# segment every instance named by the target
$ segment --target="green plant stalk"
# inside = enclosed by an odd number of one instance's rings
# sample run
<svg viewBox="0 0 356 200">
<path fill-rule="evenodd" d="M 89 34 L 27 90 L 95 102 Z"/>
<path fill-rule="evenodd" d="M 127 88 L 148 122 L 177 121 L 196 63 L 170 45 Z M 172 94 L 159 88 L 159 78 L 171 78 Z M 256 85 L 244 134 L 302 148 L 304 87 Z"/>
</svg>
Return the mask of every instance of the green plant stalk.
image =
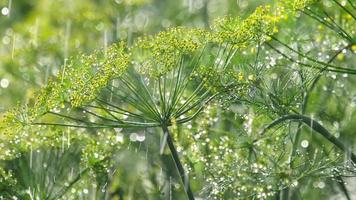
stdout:
<svg viewBox="0 0 356 200">
<path fill-rule="evenodd" d="M 172 155 L 173 159 L 178 171 L 183 184 L 184 189 L 187 195 L 189 200 L 193 200 L 195 199 L 189 183 L 189 178 L 187 177 L 182 164 L 180 161 L 178 153 L 174 145 L 173 140 L 169 131 L 167 125 L 162 125 L 163 134 L 166 134 L 167 136 L 167 143 Z"/>
<path fill-rule="evenodd" d="M 323 71 L 327 68 L 327 66 L 320 70 L 320 71 L 317 76 L 311 84 L 310 88 L 307 89 L 304 94 L 301 112 L 302 115 L 304 115 L 306 111 L 310 94 L 313 90 L 320 79 Z M 297 142 L 299 141 L 301 130 L 302 122 L 299 122 L 298 125 L 297 131 L 294 136 L 292 142 L 292 150 L 289 160 L 290 158 L 290 165 L 292 165 L 292 157 L 295 155 L 296 149 L 295 147 Z M 348 44 L 348 45 L 341 49 L 327 62 L 328 64 L 335 60 L 336 57 L 345 49 L 351 48 L 352 44 Z M 343 184 L 342 178 L 340 176 L 336 177 L 342 181 L 342 182 L 339 183 L 339 185 L 341 189 L 344 193 L 347 199 L 349 199 L 349 196 L 346 188 Z"/>
<path fill-rule="evenodd" d="M 261 134 L 264 134 L 267 130 L 272 128 L 277 125 L 286 121 L 293 120 L 299 121 L 304 123 L 317 132 L 340 149 L 346 153 L 349 153 L 350 155 L 351 160 L 355 163 L 356 163 L 356 155 L 349 150 L 343 143 L 334 136 L 325 128 L 319 123 L 316 121 L 308 117 L 301 115 L 296 114 L 293 114 L 289 115 L 285 115 L 277 119 L 267 126 L 262 130 Z"/>
<path fill-rule="evenodd" d="M 80 180 L 83 175 L 89 171 L 89 168 L 87 168 L 85 169 L 79 173 L 79 175 L 74 178 L 69 184 L 69 185 L 63 188 L 59 191 L 51 198 L 47 197 L 46 199 L 51 199 L 55 200 L 60 198 L 64 196 L 69 190 L 70 189 Z"/>
<path fill-rule="evenodd" d="M 324 67 L 318 74 L 311 84 L 311 85 L 307 91 L 305 91 L 302 104 L 301 114 L 304 115 L 307 109 L 308 103 L 309 98 L 310 94 L 316 86 L 317 82 L 320 80 L 322 73 L 328 67 Z M 297 131 L 293 138 L 293 145 L 292 152 L 290 157 L 293 157 L 295 153 L 296 148 L 295 150 L 294 146 L 296 146 L 296 142 L 299 141 L 300 134 L 302 122 L 301 121 L 298 125 Z M 341 49 L 327 62 L 328 64 L 334 61 L 339 54 L 343 52 L 342 51 L 351 47 L 352 45 L 353 44 L 348 44 L 348 45 Z"/>
</svg>

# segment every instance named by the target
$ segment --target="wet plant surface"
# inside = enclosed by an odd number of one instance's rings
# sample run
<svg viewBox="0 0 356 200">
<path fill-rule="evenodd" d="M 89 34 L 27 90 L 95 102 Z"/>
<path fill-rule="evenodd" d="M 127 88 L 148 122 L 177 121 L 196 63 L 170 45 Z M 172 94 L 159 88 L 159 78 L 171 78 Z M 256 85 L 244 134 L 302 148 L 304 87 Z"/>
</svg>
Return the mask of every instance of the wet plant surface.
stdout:
<svg viewBox="0 0 356 200">
<path fill-rule="evenodd" d="M 240 0 L 236 1 L 198 0 L 167 1 L 151 0 L 124 0 L 96 1 L 92 0 L 24 1 L 2 0 L 0 4 L 1 13 L 0 20 L 0 97 L 1 101 L 0 138 L 0 200 L 29 200 L 160 199 L 279 199 L 283 200 L 302 199 L 356 199 L 356 153 L 355 149 L 356 103 L 355 77 L 356 73 L 356 3 L 352 0 L 280 0 L 260 1 Z"/>
</svg>

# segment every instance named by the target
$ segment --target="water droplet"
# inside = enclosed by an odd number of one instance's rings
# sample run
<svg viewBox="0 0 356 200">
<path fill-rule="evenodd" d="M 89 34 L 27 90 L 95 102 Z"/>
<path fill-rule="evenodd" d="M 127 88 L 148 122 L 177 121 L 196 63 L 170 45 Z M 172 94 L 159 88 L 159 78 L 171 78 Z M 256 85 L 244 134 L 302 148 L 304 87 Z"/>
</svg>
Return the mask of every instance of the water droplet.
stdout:
<svg viewBox="0 0 356 200">
<path fill-rule="evenodd" d="M 125 121 L 128 117 L 128 115 L 124 114 L 123 117 L 123 118 Z"/>
<path fill-rule="evenodd" d="M 322 181 L 321 181 L 316 185 L 321 189 L 323 189 L 325 187 L 325 183 Z"/>
<path fill-rule="evenodd" d="M 116 142 L 121 142 L 122 143 L 124 139 L 122 134 L 117 134 L 116 137 Z"/>
<path fill-rule="evenodd" d="M 137 141 L 142 142 L 145 140 L 145 133 L 139 133 L 138 135 L 137 133 L 136 139 Z"/>
<path fill-rule="evenodd" d="M 9 85 L 9 80 L 5 78 L 3 78 L 2 80 L 1 78 L 0 85 L 2 88 L 7 88 Z"/>
<path fill-rule="evenodd" d="M 2 15 L 7 16 L 8 15 L 10 11 L 7 7 L 3 7 L 1 11 Z"/>
<path fill-rule="evenodd" d="M 122 128 L 114 128 L 115 132 L 120 133 L 122 130 Z"/>
<path fill-rule="evenodd" d="M 94 158 L 98 158 L 99 156 L 99 154 L 98 153 L 94 153 Z"/>
<path fill-rule="evenodd" d="M 301 142 L 301 146 L 304 148 L 306 148 L 310 145 L 309 144 L 308 140 L 304 140 Z"/>
<path fill-rule="evenodd" d="M 5 45 L 11 44 L 10 43 L 11 40 L 9 36 L 4 36 L 2 40 L 2 43 Z"/>
<path fill-rule="evenodd" d="M 131 133 L 130 136 L 130 141 L 134 141 L 133 142 L 137 141 L 137 137 L 138 137 L 137 133 Z"/>
<path fill-rule="evenodd" d="M 295 180 L 292 182 L 292 187 L 297 187 L 298 186 L 298 182 L 299 181 Z"/>
</svg>

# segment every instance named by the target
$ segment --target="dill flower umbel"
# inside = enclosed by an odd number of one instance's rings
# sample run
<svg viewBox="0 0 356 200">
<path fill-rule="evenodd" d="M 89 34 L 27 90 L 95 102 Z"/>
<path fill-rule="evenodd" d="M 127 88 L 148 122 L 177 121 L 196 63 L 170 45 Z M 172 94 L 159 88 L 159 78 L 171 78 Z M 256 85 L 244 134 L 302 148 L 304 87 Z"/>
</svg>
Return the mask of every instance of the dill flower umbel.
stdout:
<svg viewBox="0 0 356 200">
<path fill-rule="evenodd" d="M 59 76 L 54 80 L 50 81 L 48 85 L 42 89 L 36 99 L 35 105 L 35 109 L 40 114 L 58 107 L 62 106 L 64 102 L 69 102 L 74 107 L 78 107 L 94 99 L 101 88 L 105 87 L 108 81 L 123 74 L 129 64 L 130 58 L 130 54 L 126 52 L 125 44 L 121 43 L 119 44 L 115 44 L 103 51 L 97 51 L 89 55 L 83 55 L 70 59 L 67 64 L 64 65 L 62 71 L 59 72 Z"/>
<path fill-rule="evenodd" d="M 206 36 L 209 34 L 208 31 L 201 29 L 192 29 L 181 27 L 172 28 L 165 31 L 161 32 L 154 36 L 145 37 L 137 41 L 135 46 L 133 47 L 133 51 L 136 55 L 135 60 L 139 67 L 138 71 L 149 75 L 155 77 L 159 77 L 175 68 L 178 64 L 179 60 L 182 55 L 189 55 L 195 52 L 205 45 L 206 41 Z"/>
</svg>

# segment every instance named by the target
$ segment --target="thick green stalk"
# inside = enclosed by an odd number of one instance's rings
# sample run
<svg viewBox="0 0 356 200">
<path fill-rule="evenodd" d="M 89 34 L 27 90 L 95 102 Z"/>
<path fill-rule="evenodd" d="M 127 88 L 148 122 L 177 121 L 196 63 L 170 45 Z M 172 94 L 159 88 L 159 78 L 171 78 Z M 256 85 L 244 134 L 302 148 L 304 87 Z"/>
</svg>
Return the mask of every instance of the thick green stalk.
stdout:
<svg viewBox="0 0 356 200">
<path fill-rule="evenodd" d="M 178 171 L 184 187 L 184 189 L 187 195 L 189 200 L 193 200 L 195 199 L 192 191 L 190 186 L 189 179 L 186 174 L 183 167 L 182 163 L 180 161 L 178 153 L 174 145 L 172 137 L 166 125 L 164 125 L 162 126 L 163 134 L 167 135 L 167 143 L 172 155 L 173 159 Z"/>
</svg>

